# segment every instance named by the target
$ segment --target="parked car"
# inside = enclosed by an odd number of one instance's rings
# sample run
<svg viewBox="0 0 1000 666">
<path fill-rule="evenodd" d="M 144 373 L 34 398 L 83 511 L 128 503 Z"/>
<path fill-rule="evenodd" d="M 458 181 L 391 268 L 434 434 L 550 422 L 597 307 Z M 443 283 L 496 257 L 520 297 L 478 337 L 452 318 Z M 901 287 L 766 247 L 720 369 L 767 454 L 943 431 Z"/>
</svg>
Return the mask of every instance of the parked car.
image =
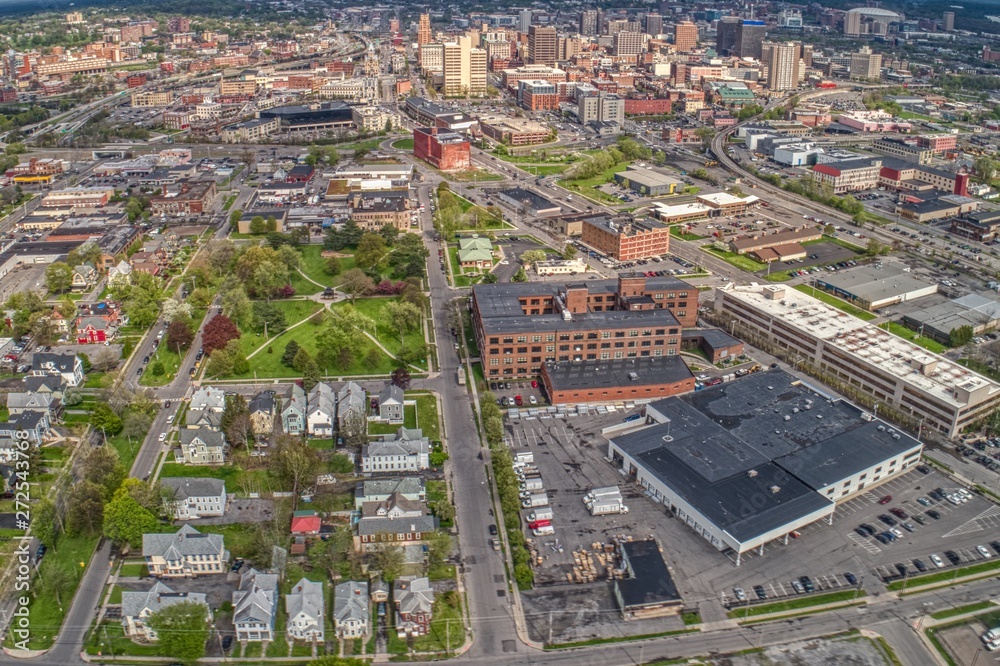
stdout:
<svg viewBox="0 0 1000 666">
<path fill-rule="evenodd" d="M 815 586 L 811 580 L 808 576 L 801 576 L 799 580 L 807 593 L 811 593 L 815 590 Z"/>
<path fill-rule="evenodd" d="M 913 565 L 917 570 L 919 572 L 923 572 L 927 571 L 927 566 L 919 559 L 912 560 Z"/>
<path fill-rule="evenodd" d="M 883 505 L 887 504 L 892 501 L 893 498 L 892 495 L 887 495 L 883 497 L 878 501 L 878 504 Z"/>
<path fill-rule="evenodd" d="M 762 585 L 754 585 L 753 590 L 756 595 L 758 599 L 763 600 L 767 599 L 767 594 L 765 590 Z"/>
<path fill-rule="evenodd" d="M 847 582 L 851 585 L 857 585 L 858 581 L 856 576 L 851 572 L 849 571 L 844 573 L 844 577 Z"/>
<path fill-rule="evenodd" d="M 942 559 L 936 554 L 931 554 L 929 557 L 934 565 L 938 568 L 944 568 L 944 563 Z"/>
</svg>

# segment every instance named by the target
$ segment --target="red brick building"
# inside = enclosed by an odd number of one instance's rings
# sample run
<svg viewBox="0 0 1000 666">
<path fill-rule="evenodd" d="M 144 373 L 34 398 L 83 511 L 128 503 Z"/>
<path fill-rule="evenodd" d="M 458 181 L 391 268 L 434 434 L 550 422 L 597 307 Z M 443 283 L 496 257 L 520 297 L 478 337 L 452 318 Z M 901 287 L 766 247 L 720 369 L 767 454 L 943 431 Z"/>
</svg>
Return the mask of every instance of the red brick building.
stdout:
<svg viewBox="0 0 1000 666">
<path fill-rule="evenodd" d="M 639 273 L 621 274 L 618 279 L 562 284 L 543 282 L 485 284 L 474 286 L 472 313 L 473 325 L 487 378 L 538 376 L 544 363 L 603 361 L 676 355 L 680 348 L 682 328 L 694 326 L 697 320 L 698 289 L 672 277 L 647 278 Z"/>
<path fill-rule="evenodd" d="M 469 141 L 457 133 L 435 127 L 421 127 L 413 129 L 414 149 L 414 156 L 431 164 L 442 171 L 464 170 L 471 167 L 471 155 Z"/>
<path fill-rule="evenodd" d="M 625 98 L 625 116 L 648 115 L 665 115 L 671 113 L 672 104 L 670 99 L 665 98 L 659 99 L 649 96 L 641 98 Z"/>
<path fill-rule="evenodd" d="M 129 89 L 141 87 L 147 82 L 147 76 L 144 74 L 132 74 L 127 77 L 126 82 Z"/>
<path fill-rule="evenodd" d="M 206 211 L 211 205 L 217 192 L 216 182 L 212 180 L 185 180 L 179 182 L 175 185 L 165 186 L 162 195 L 150 198 L 150 210 L 153 215 L 199 214 Z"/>
<path fill-rule="evenodd" d="M 622 222 L 603 217 L 584 218 L 582 230 L 582 242 L 605 255 L 618 261 L 632 261 L 669 253 L 670 235 L 669 227 L 658 221 L 647 219 Z"/>
<path fill-rule="evenodd" d="M 956 149 L 957 145 L 957 135 L 951 134 L 936 134 L 932 135 L 927 135 L 919 136 L 917 140 L 919 148 L 928 148 L 938 153 Z"/>
</svg>

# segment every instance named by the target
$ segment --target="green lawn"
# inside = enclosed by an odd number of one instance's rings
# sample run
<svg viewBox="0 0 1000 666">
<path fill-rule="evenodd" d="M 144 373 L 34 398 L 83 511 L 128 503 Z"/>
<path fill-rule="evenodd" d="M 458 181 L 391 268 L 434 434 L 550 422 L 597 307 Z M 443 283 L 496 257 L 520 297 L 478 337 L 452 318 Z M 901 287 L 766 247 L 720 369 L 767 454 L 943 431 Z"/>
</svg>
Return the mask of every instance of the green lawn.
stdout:
<svg viewBox="0 0 1000 666">
<path fill-rule="evenodd" d="M 119 575 L 123 577 L 142 577 L 148 575 L 148 569 L 146 564 L 138 562 L 131 563 L 126 563 L 121 566 Z"/>
<path fill-rule="evenodd" d="M 419 652 L 424 651 L 443 652 L 447 650 L 454 650 L 464 642 L 465 634 L 465 625 L 461 610 L 461 602 L 456 592 L 450 591 L 436 595 L 433 607 L 433 616 L 428 635 L 417 638 L 414 642 L 414 650 Z"/>
<path fill-rule="evenodd" d="M 134 642 L 124 634 L 124 630 L 120 621 L 106 621 L 95 627 L 90 636 L 85 648 L 88 655 L 94 655 L 139 656 L 145 657 L 160 656 L 160 650 L 158 644 L 141 644 Z"/>
<path fill-rule="evenodd" d="M 987 609 L 994 605 L 992 601 L 986 600 L 966 605 L 946 609 L 936 612 L 930 614 L 932 618 L 938 620 L 946 619 L 955 616 Z"/>
<path fill-rule="evenodd" d="M 110 373 L 92 372 L 87 375 L 87 378 L 82 388 L 97 389 L 110 387 L 114 379 L 115 375 Z"/>
<path fill-rule="evenodd" d="M 368 431 L 370 435 L 379 434 L 392 434 L 398 431 L 400 424 L 393 424 L 374 422 L 369 422 Z M 404 405 L 404 420 L 403 427 L 410 429 L 417 428 L 417 411 L 415 406 Z"/>
<path fill-rule="evenodd" d="M 201 532 L 208 534 L 220 534 L 224 536 L 225 546 L 231 553 L 233 558 L 246 557 L 253 551 L 258 525 L 251 523 L 241 523 L 226 525 L 200 525 L 196 528 Z M 281 543 L 280 546 L 287 546 L 287 543 Z M 169 531 L 177 529 L 171 527 Z"/>
<path fill-rule="evenodd" d="M 615 174 L 626 170 L 628 163 L 624 162 L 611 167 L 594 177 L 585 179 L 566 179 L 558 181 L 560 185 L 570 190 L 601 203 L 620 204 L 620 200 L 596 188 L 613 180 Z"/>
<path fill-rule="evenodd" d="M 178 354 L 176 349 L 168 348 L 165 336 L 157 349 L 151 356 L 150 361 L 139 380 L 140 385 L 153 387 L 166 385 L 174 380 L 185 355 L 188 353 L 189 349 L 184 349 Z M 192 326 L 195 331 L 200 327 L 207 313 L 207 308 L 192 308 Z M 158 361 L 163 364 L 165 371 L 162 375 L 153 375 L 152 366 Z"/>
<path fill-rule="evenodd" d="M 833 295 L 819 289 L 815 289 L 809 285 L 801 284 L 794 287 L 797 290 L 805 294 L 812 296 L 821 301 L 836 308 L 865 321 L 870 321 L 878 317 L 876 315 L 851 304 Z"/>
<path fill-rule="evenodd" d="M 749 256 L 739 254 L 732 252 L 718 250 L 710 245 L 702 246 L 702 250 L 707 252 L 743 271 L 753 273 L 766 270 L 767 265 L 750 258 Z"/>
<path fill-rule="evenodd" d="M 160 478 L 173 477 L 215 478 L 225 481 L 227 493 L 240 492 L 244 493 L 282 490 L 273 483 L 267 471 L 263 469 L 247 470 L 231 465 L 215 466 L 189 465 L 173 462 L 165 462 L 161 469 Z"/>
<path fill-rule="evenodd" d="M 934 353 L 942 354 L 948 350 L 948 347 L 931 338 L 924 336 L 920 336 L 918 332 L 914 331 L 899 323 L 890 321 L 879 325 L 882 328 L 886 328 L 890 332 Z"/>
<path fill-rule="evenodd" d="M 681 229 L 683 225 L 671 225 L 670 230 L 671 236 L 687 241 L 696 241 L 706 237 L 697 234 L 685 232 Z"/>
<path fill-rule="evenodd" d="M 114 447 L 118 453 L 119 459 L 125 467 L 126 470 L 130 470 L 138 450 L 142 444 L 142 440 L 133 438 L 131 441 L 126 437 L 121 434 L 107 438 L 108 444 Z"/>
<path fill-rule="evenodd" d="M 408 150 L 412 151 L 414 148 L 414 142 L 412 137 L 397 140 L 391 144 L 392 147 L 399 150 Z"/>
<path fill-rule="evenodd" d="M 289 283 L 294 290 L 295 295 L 304 296 L 312 295 L 323 291 L 324 287 L 316 284 L 302 276 L 298 271 L 292 271 L 289 276 Z"/>
<path fill-rule="evenodd" d="M 937 572 L 921 576 L 910 576 L 906 581 L 902 580 L 894 581 L 887 586 L 889 591 L 901 590 L 905 581 L 908 588 L 942 582 L 947 582 L 957 578 L 982 574 L 988 574 L 1000 568 L 1000 560 L 995 560 L 961 568 Z"/>
<path fill-rule="evenodd" d="M 343 273 L 355 267 L 353 255 L 339 257 L 341 265 L 341 273 L 337 276 L 331 276 L 325 272 L 326 259 L 321 256 L 324 248 L 320 245 L 307 245 L 300 248 L 302 255 L 302 270 L 309 278 L 326 286 L 335 286 L 341 283 Z"/>
<path fill-rule="evenodd" d="M 750 617 L 806 608 L 821 605 L 839 603 L 855 599 L 856 590 L 851 589 L 827 594 L 805 596 L 774 603 L 752 606 L 728 611 L 727 617 L 739 619 L 745 617 Z M 863 590 L 857 593 L 858 600 L 866 595 Z"/>
<path fill-rule="evenodd" d="M 359 312 L 367 316 L 376 323 L 376 331 L 373 332 L 382 345 L 391 351 L 397 351 L 400 346 L 400 335 L 399 330 L 389 324 L 382 314 L 383 308 L 391 302 L 398 301 L 398 297 L 361 298 L 354 303 L 354 308 Z M 410 347 L 417 346 L 424 343 L 423 326 L 419 326 L 404 333 L 402 338 L 403 344 Z M 334 305 L 333 309 L 346 307 L 350 305 L 349 301 L 343 301 Z"/>
<path fill-rule="evenodd" d="M 38 574 L 31 587 L 32 595 L 28 608 L 29 612 L 28 621 L 32 632 L 27 642 L 29 649 L 47 649 L 51 646 L 61 627 L 66 611 L 69 607 L 83 572 L 81 562 L 88 562 L 92 556 L 98 541 L 97 537 L 76 537 L 60 536 L 54 549 L 50 549 L 41 563 Z M 45 578 L 47 574 L 56 569 L 65 570 L 68 583 L 57 599 L 53 596 L 46 593 L 38 580 Z M 14 636 L 9 631 L 6 643 L 9 647 Z"/>
<path fill-rule="evenodd" d="M 415 396 L 417 404 L 417 425 L 431 441 L 436 441 L 441 439 L 438 416 L 437 400 L 435 396 L 430 394 L 424 394 Z"/>
<path fill-rule="evenodd" d="M 223 205 L 223 210 L 228 212 L 236 200 L 239 194 L 231 194 L 225 201 Z"/>
<path fill-rule="evenodd" d="M 444 178 L 457 182 L 473 183 L 504 180 L 504 177 L 484 169 L 472 169 L 467 171 L 439 172 Z"/>
</svg>

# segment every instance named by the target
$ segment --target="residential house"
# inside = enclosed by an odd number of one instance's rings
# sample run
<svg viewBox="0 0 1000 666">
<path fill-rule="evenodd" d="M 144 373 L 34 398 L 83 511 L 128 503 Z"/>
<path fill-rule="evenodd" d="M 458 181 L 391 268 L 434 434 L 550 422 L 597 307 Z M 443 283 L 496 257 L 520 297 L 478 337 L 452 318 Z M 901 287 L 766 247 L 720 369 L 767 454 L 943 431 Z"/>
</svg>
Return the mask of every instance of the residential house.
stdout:
<svg viewBox="0 0 1000 666">
<path fill-rule="evenodd" d="M 143 535 L 142 553 L 151 575 L 165 577 L 191 577 L 225 572 L 229 554 L 225 549 L 224 536 L 216 534 L 203 534 L 190 525 L 184 525 L 175 534 L 163 533 L 149 533 Z"/>
<path fill-rule="evenodd" d="M 390 585 L 382 579 L 381 575 L 377 575 L 372 580 L 370 584 L 370 596 L 373 603 L 387 603 L 389 600 Z"/>
<path fill-rule="evenodd" d="M 319 382 L 309 393 L 307 403 L 306 423 L 308 434 L 313 437 L 324 438 L 332 438 L 337 409 L 337 395 L 329 384 Z"/>
<path fill-rule="evenodd" d="M 131 284 L 131 280 L 132 268 L 128 262 L 123 260 L 109 270 L 108 275 L 107 283 L 110 288 L 120 288 Z"/>
<path fill-rule="evenodd" d="M 31 376 L 43 376 L 58 375 L 62 377 L 68 387 L 75 387 L 82 383 L 84 377 L 83 364 L 79 357 L 75 354 L 69 353 L 63 354 L 47 352 L 39 352 L 32 355 Z"/>
<path fill-rule="evenodd" d="M 371 479 L 357 482 L 355 492 L 355 509 L 360 511 L 364 503 L 386 501 L 390 496 L 395 495 L 411 501 L 426 501 L 426 491 L 424 479 L 417 477 L 405 477 L 399 478 Z"/>
<path fill-rule="evenodd" d="M 73 268 L 71 287 L 74 291 L 83 291 L 92 289 L 96 286 L 98 278 L 98 273 L 94 266 L 89 263 L 84 263 Z"/>
<path fill-rule="evenodd" d="M 68 334 L 70 330 L 70 320 L 55 308 L 52 311 L 47 317 L 55 332 L 62 338 Z"/>
<path fill-rule="evenodd" d="M 400 387 L 390 383 L 380 392 L 377 398 L 377 410 L 375 418 L 379 421 L 387 423 L 397 423 L 402 424 L 404 421 L 404 392 Z"/>
<path fill-rule="evenodd" d="M 365 636 L 369 630 L 368 586 L 366 582 L 352 581 L 347 581 L 336 586 L 334 593 L 334 629 L 339 639 L 356 638 Z"/>
<path fill-rule="evenodd" d="M 284 433 L 292 435 L 300 435 L 306 432 L 306 417 L 308 405 L 305 393 L 298 384 L 292 384 L 290 396 L 281 403 L 281 426 Z"/>
<path fill-rule="evenodd" d="M 338 393 L 337 410 L 338 427 L 342 436 L 350 436 L 364 433 L 367 429 L 366 409 L 367 405 L 365 391 L 355 382 L 349 380 Z"/>
<path fill-rule="evenodd" d="M 55 400 L 61 400 L 64 392 L 64 381 L 62 377 L 58 375 L 38 376 L 26 375 L 23 379 L 24 388 L 26 392 L 32 393 L 45 394 L 50 396 Z"/>
<path fill-rule="evenodd" d="M 178 430 L 180 441 L 179 449 L 175 453 L 175 458 L 188 464 L 195 464 L 212 465 L 225 463 L 226 443 L 224 435 L 220 431 L 203 428 L 198 429 L 182 429 Z"/>
<path fill-rule="evenodd" d="M 226 403 L 225 394 L 222 389 L 210 386 L 202 386 L 193 393 L 185 417 L 185 425 L 189 428 L 219 428 L 221 423 L 221 417 L 225 409 Z"/>
<path fill-rule="evenodd" d="M 48 416 L 40 412 L 27 411 L 11 418 L 8 422 L 0 423 L 0 463 L 8 463 L 13 462 L 20 458 L 20 450 L 18 444 L 19 439 L 26 440 L 35 446 L 40 446 L 49 428 Z"/>
<path fill-rule="evenodd" d="M 278 576 L 274 574 L 265 574 L 252 568 L 241 575 L 239 587 L 232 594 L 233 622 L 237 641 L 271 641 L 274 637 L 274 627 L 278 596 Z"/>
<path fill-rule="evenodd" d="M 320 582 L 316 582 L 303 578 L 292 587 L 292 592 L 285 597 L 285 608 L 288 615 L 287 626 L 287 635 L 295 640 L 320 643 L 324 641 L 325 606 L 323 589 L 324 585 Z"/>
<path fill-rule="evenodd" d="M 391 544 L 403 546 L 420 544 L 426 536 L 437 528 L 437 522 L 434 516 L 423 513 L 419 515 L 411 515 L 393 518 L 375 515 L 361 518 L 357 525 L 357 534 L 354 539 L 354 549 L 359 552 L 369 552 L 377 550 L 384 544 Z M 411 507 L 401 507 L 402 510 L 412 513 Z"/>
<path fill-rule="evenodd" d="M 43 414 L 51 421 L 53 412 L 58 408 L 58 402 L 50 394 L 46 393 L 16 392 L 12 392 L 7 394 L 7 410 L 11 416 L 16 416 L 26 412 L 37 412 Z"/>
<path fill-rule="evenodd" d="M 251 398 L 248 404 L 249 416 L 253 433 L 258 437 L 271 435 L 274 427 L 275 399 L 274 391 L 262 391 Z"/>
<path fill-rule="evenodd" d="M 395 579 L 393 587 L 393 597 L 396 613 L 396 619 L 395 624 L 398 636 L 402 639 L 411 636 L 421 636 L 429 633 L 430 625 L 433 615 L 434 591 L 427 577 L 417 578 L 408 576 Z"/>
<path fill-rule="evenodd" d="M 389 472 L 415 472 L 429 468 L 429 458 L 430 446 L 428 438 L 424 437 L 420 429 L 408 429 L 402 426 L 395 435 L 383 435 L 378 439 L 362 447 L 362 472 L 367 474 Z"/>
<path fill-rule="evenodd" d="M 75 323 L 76 339 L 78 344 L 98 344 L 112 341 L 117 336 L 117 327 L 116 323 L 104 317 L 87 315 L 78 317 Z"/>
<path fill-rule="evenodd" d="M 189 520 L 215 516 L 221 516 L 225 514 L 227 497 L 224 481 L 219 479 L 192 477 L 165 477 L 160 479 L 161 486 L 173 492 L 172 498 L 166 501 L 168 511 L 174 520 Z"/>
<path fill-rule="evenodd" d="M 175 592 L 159 580 L 147 591 L 123 591 L 121 595 L 121 621 L 125 636 L 155 643 L 158 639 L 157 633 L 146 624 L 150 616 L 165 608 L 179 603 L 190 602 L 204 605 L 207 618 L 210 623 L 212 618 L 205 593 L 187 592 Z"/>
</svg>

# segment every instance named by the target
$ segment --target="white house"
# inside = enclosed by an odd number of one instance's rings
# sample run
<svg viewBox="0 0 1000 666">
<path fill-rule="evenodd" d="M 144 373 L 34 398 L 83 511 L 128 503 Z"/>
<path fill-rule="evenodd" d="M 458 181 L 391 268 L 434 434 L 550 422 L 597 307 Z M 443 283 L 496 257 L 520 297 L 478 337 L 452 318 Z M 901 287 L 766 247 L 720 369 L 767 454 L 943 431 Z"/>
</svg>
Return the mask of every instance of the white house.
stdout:
<svg viewBox="0 0 1000 666">
<path fill-rule="evenodd" d="M 224 481 L 212 478 L 184 477 L 164 477 L 159 480 L 163 487 L 173 492 L 173 499 L 166 502 L 168 510 L 175 520 L 188 520 L 214 516 L 221 516 L 225 514 L 227 496 Z"/>
<path fill-rule="evenodd" d="M 32 355 L 31 375 L 36 376 L 59 375 L 63 378 L 67 386 L 74 387 L 83 382 L 84 374 L 82 360 L 75 354 L 70 353 L 64 354 L 45 352 L 40 352 Z"/>
<path fill-rule="evenodd" d="M 225 549 L 223 536 L 218 534 L 203 534 L 190 525 L 184 525 L 175 533 L 148 533 L 143 535 L 142 553 L 151 575 L 165 577 L 190 577 L 224 572 L 230 555 Z"/>
<path fill-rule="evenodd" d="M 130 285 L 131 281 L 132 267 L 127 261 L 123 260 L 109 270 L 107 282 L 109 287 L 114 288 Z"/>
<path fill-rule="evenodd" d="M 274 574 L 264 574 L 252 568 L 241 575 L 239 587 L 233 593 L 232 599 L 233 611 L 233 622 L 237 641 L 273 641 L 275 618 L 278 596 L 278 576 Z"/>
<path fill-rule="evenodd" d="M 306 418 L 307 433 L 312 437 L 329 438 L 333 436 L 334 424 L 336 416 L 336 394 L 329 384 L 321 382 L 313 387 L 308 396 Z"/>
<path fill-rule="evenodd" d="M 429 468 L 429 455 L 430 447 L 428 438 L 424 437 L 420 429 L 409 429 L 401 427 L 394 436 L 384 436 L 379 440 L 370 443 L 362 448 L 362 472 L 366 474 L 388 472 L 414 472 Z"/>
<path fill-rule="evenodd" d="M 287 627 L 287 635 L 296 640 L 321 643 L 324 641 L 324 625 L 325 617 L 324 608 L 323 583 L 311 581 L 304 578 L 292 587 L 292 592 L 286 595 L 285 602 L 285 607 L 288 614 Z"/>
<path fill-rule="evenodd" d="M 210 386 L 204 386 L 195 391 L 192 396 L 185 418 L 185 424 L 189 427 L 207 427 L 218 428 L 221 421 L 221 416 L 225 409 L 225 393 L 222 389 Z"/>
<path fill-rule="evenodd" d="M 121 597 L 122 628 L 127 636 L 153 642 L 158 640 L 157 633 L 146 624 L 150 616 L 163 609 L 182 602 L 191 602 L 204 605 L 207 618 L 210 623 L 212 618 L 205 594 L 192 592 L 175 592 L 159 580 L 147 591 L 123 591 Z"/>
<path fill-rule="evenodd" d="M 336 586 L 334 594 L 334 626 L 337 636 L 342 639 L 360 637 L 366 635 L 369 630 L 368 582 L 348 581 Z"/>
</svg>

